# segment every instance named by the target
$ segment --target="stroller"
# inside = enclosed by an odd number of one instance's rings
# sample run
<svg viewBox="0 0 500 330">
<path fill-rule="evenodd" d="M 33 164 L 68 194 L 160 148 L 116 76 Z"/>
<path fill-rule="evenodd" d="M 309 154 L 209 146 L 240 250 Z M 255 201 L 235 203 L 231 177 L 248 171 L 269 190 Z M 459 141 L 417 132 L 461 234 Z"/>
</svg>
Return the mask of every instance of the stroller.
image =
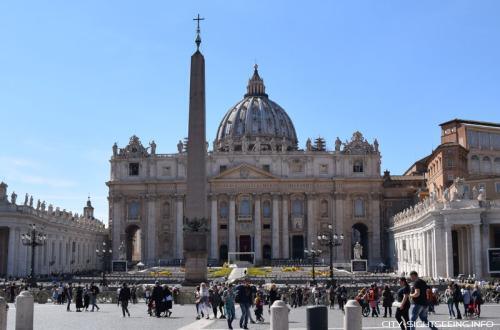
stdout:
<svg viewBox="0 0 500 330">
<path fill-rule="evenodd" d="M 477 305 L 475 301 L 473 299 L 468 306 L 467 311 L 467 315 L 471 318 L 477 318 L 479 315 Z"/>
</svg>

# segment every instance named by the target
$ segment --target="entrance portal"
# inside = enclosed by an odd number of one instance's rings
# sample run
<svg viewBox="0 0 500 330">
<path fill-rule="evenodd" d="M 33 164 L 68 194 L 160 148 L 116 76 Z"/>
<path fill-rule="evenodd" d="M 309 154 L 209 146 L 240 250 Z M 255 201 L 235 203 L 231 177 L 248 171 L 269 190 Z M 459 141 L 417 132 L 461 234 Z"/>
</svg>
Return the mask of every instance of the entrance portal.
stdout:
<svg viewBox="0 0 500 330">
<path fill-rule="evenodd" d="M 294 235 L 292 238 L 292 259 L 303 259 L 304 257 L 304 237 L 301 235 Z"/>
<path fill-rule="evenodd" d="M 251 249 L 251 236 L 249 235 L 241 235 L 239 239 L 239 252 L 252 252 Z M 252 256 L 248 254 L 249 255 L 244 254 L 246 255 L 241 255 L 239 256 L 239 260 L 252 262 Z"/>
<path fill-rule="evenodd" d="M 126 230 L 126 255 L 128 261 L 137 261 L 135 262 L 141 261 L 141 244 L 142 246 L 141 237 L 141 228 L 136 225 L 129 225 Z"/>
</svg>

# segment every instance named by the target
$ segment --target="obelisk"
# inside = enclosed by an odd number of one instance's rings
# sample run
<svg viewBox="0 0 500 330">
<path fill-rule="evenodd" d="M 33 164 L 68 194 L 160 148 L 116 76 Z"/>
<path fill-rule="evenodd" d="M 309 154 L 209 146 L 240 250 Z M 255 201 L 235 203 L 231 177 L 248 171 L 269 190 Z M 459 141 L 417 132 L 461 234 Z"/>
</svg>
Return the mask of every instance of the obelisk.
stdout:
<svg viewBox="0 0 500 330">
<path fill-rule="evenodd" d="M 207 279 L 207 238 L 206 227 L 202 224 L 206 223 L 207 188 L 206 167 L 206 127 L 205 104 L 205 61 L 200 49 L 201 40 L 199 22 L 204 19 L 199 16 L 194 19 L 197 23 L 196 51 L 191 57 L 190 86 L 189 115 L 187 153 L 187 183 L 184 238 L 185 278 L 185 284 L 198 284 Z"/>
</svg>

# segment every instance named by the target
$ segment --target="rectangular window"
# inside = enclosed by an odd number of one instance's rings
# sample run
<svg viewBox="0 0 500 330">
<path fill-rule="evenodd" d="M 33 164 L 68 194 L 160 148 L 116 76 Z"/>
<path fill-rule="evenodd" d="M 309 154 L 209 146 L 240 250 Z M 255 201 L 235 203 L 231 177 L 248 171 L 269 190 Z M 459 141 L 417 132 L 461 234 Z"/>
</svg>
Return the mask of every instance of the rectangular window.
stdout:
<svg viewBox="0 0 500 330">
<path fill-rule="evenodd" d="M 139 163 L 129 163 L 129 176 L 138 176 L 139 174 Z"/>
<path fill-rule="evenodd" d="M 453 159 L 451 158 L 447 158 L 447 166 L 448 168 L 452 168 L 454 165 Z"/>
<path fill-rule="evenodd" d="M 320 174 L 328 174 L 328 164 L 320 164 L 320 168 L 319 170 Z"/>
<path fill-rule="evenodd" d="M 262 165 L 262 169 L 267 172 L 270 172 L 270 165 L 266 164 L 264 165 Z"/>
<path fill-rule="evenodd" d="M 227 170 L 227 165 L 220 165 L 219 168 L 219 173 L 222 173 Z"/>
<path fill-rule="evenodd" d="M 270 230 L 271 229 L 271 225 L 269 224 L 263 224 L 263 229 L 266 230 Z"/>
<path fill-rule="evenodd" d="M 221 224 L 220 227 L 220 229 L 227 229 L 227 224 Z"/>
<path fill-rule="evenodd" d="M 447 179 L 448 177 L 448 181 L 453 181 L 454 179 L 454 175 L 452 174 L 448 174 Z"/>
<path fill-rule="evenodd" d="M 356 173 L 362 173 L 363 171 L 363 162 L 361 161 L 355 161 L 353 167 L 353 172 Z"/>
<path fill-rule="evenodd" d="M 500 193 L 500 182 L 496 182 L 495 185 L 495 189 L 497 193 Z"/>
</svg>

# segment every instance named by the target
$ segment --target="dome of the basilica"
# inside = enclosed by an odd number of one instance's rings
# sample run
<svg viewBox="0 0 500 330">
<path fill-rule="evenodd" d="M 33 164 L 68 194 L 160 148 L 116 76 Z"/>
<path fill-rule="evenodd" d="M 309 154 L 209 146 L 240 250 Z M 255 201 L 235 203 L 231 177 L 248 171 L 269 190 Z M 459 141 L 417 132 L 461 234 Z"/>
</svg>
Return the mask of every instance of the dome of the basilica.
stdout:
<svg viewBox="0 0 500 330">
<path fill-rule="evenodd" d="M 227 111 L 218 128 L 216 139 L 214 143 L 214 150 L 219 151 L 280 151 L 295 150 L 297 147 L 297 139 L 294 126 L 290 118 L 282 107 L 268 98 L 263 81 L 259 75 L 257 65 L 255 65 L 254 73 L 249 82 L 247 88 L 247 92 L 242 100 Z"/>
</svg>

